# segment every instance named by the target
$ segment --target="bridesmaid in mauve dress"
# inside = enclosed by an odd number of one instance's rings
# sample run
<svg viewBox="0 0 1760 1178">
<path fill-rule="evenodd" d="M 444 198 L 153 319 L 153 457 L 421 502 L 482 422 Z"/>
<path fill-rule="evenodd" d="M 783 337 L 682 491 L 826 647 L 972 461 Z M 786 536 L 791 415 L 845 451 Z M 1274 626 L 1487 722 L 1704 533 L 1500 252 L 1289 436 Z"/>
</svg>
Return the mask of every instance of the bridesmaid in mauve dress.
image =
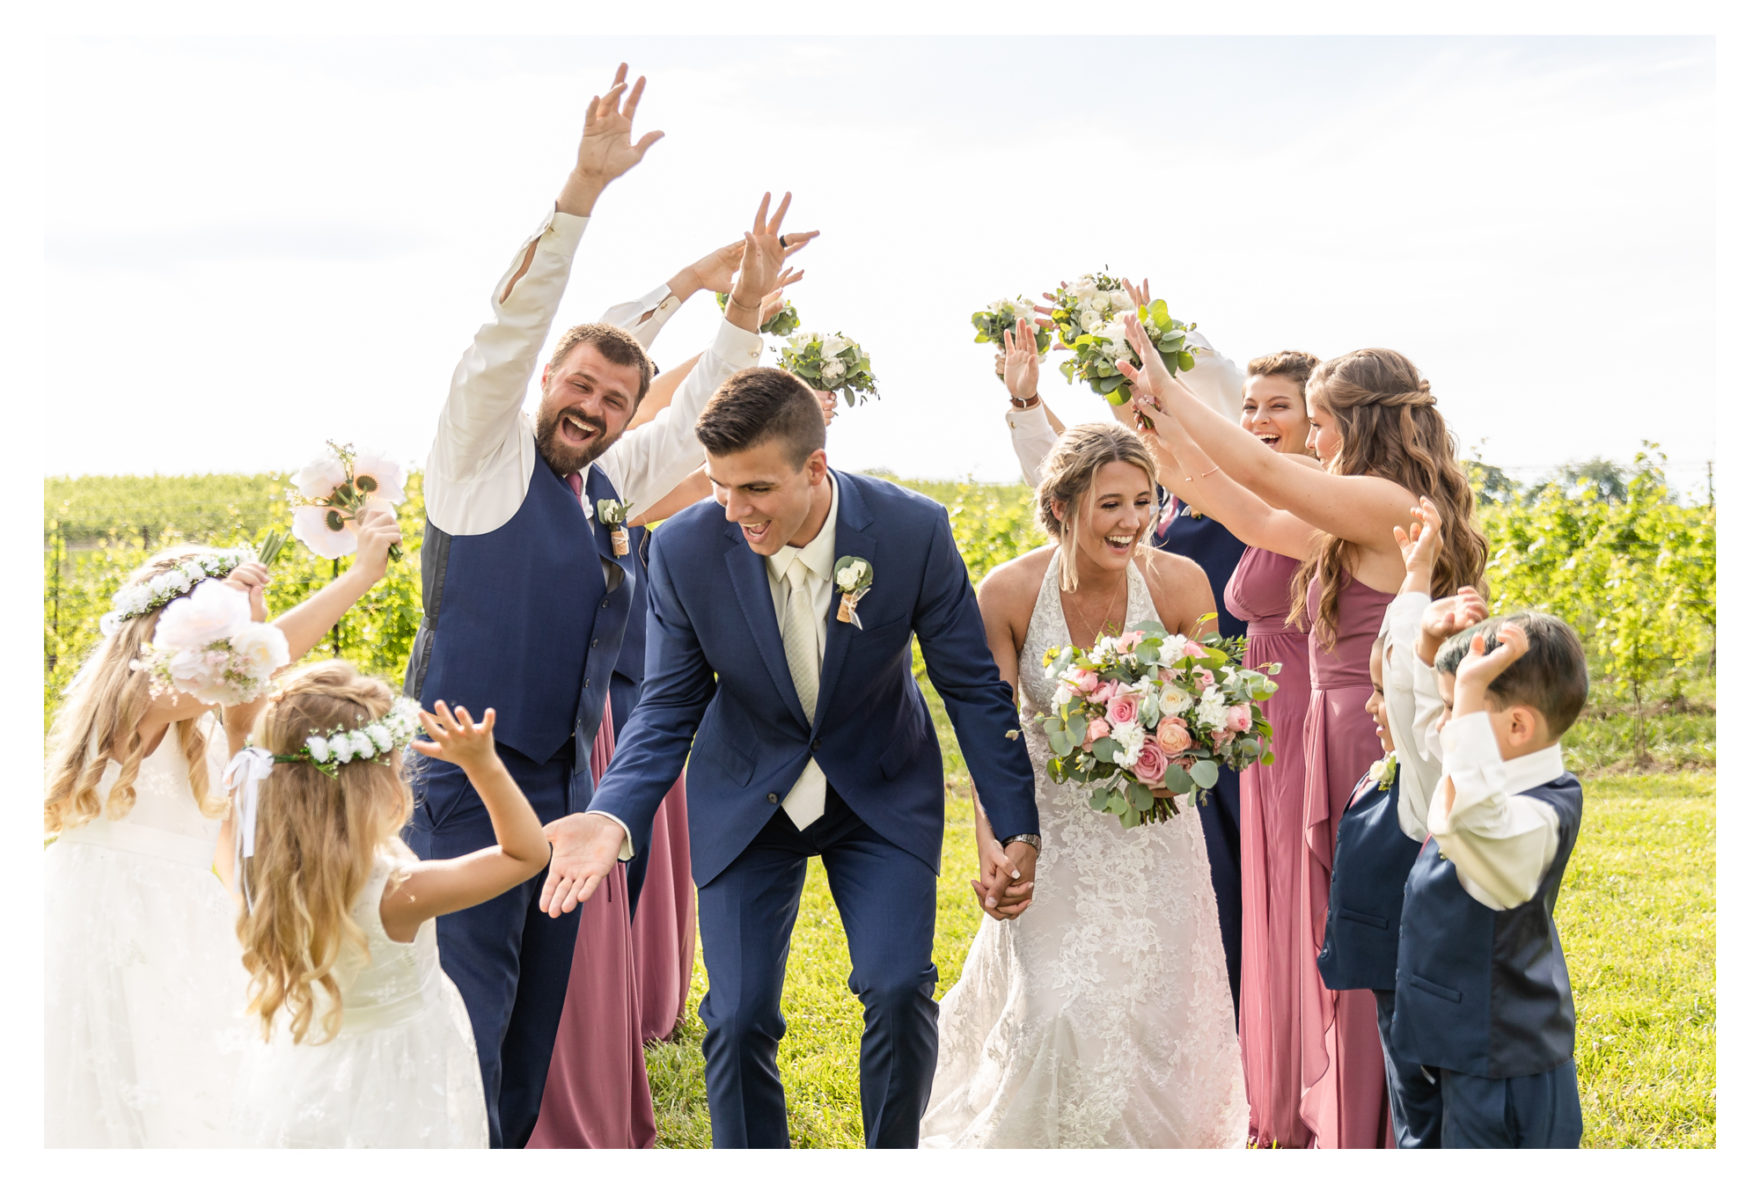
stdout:
<svg viewBox="0 0 1760 1178">
<path fill-rule="evenodd" d="M 1246 549 L 1225 592 L 1230 610 L 1247 621 L 1246 666 L 1282 664 L 1275 678 L 1280 690 L 1263 705 L 1273 729 L 1274 764 L 1248 766 L 1241 772 L 1242 938 L 1242 992 L 1240 1034 L 1250 1109 L 1249 1138 L 1259 1145 L 1299 1148 L 1309 1146 L 1313 1135 L 1298 1113 L 1302 1084 L 1298 1012 L 1304 974 L 1318 975 L 1310 945 L 1300 880 L 1305 873 L 1303 724 L 1309 705 L 1309 639 L 1299 626 L 1288 622 L 1291 578 L 1300 564 L 1291 558 L 1257 548 Z"/>
<path fill-rule="evenodd" d="M 1297 888 L 1306 928 L 1298 1009 L 1302 1095 L 1299 1111 L 1319 1147 L 1368 1148 L 1392 1145 L 1385 1101 L 1385 1076 L 1372 993 L 1324 991 L 1312 962 L 1322 941 L 1336 825 L 1352 786 L 1380 751 L 1363 704 L 1369 692 L 1367 656 L 1385 608 L 1405 576 L 1393 529 L 1406 526 L 1419 497 L 1428 497 L 1444 517 L 1442 549 L 1433 577 L 1432 594 L 1443 597 L 1462 585 L 1482 586 L 1488 545 L 1473 521 L 1473 496 L 1427 382 L 1407 358 L 1388 349 L 1362 349 L 1318 365 L 1306 383 L 1311 445 L 1325 465 L 1322 470 L 1274 453 L 1209 407 L 1170 375 L 1139 326 L 1126 336 L 1148 363 L 1141 373 L 1126 361 L 1119 367 L 1133 383 L 1133 404 L 1185 475 L 1187 497 L 1249 544 L 1303 561 L 1296 576 L 1307 578 L 1311 691 L 1304 725 L 1303 824 L 1305 848 Z"/>
</svg>

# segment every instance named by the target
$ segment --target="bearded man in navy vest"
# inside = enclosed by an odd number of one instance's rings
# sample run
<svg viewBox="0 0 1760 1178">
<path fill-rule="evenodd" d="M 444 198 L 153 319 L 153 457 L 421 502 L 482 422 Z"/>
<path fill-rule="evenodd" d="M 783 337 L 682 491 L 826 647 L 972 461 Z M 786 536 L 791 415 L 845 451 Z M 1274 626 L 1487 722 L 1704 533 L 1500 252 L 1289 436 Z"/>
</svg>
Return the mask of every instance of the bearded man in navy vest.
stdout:
<svg viewBox="0 0 1760 1178">
<path fill-rule="evenodd" d="M 770 218 L 768 194 L 741 252 L 721 250 L 680 274 L 652 307 L 636 308 L 651 330 L 695 290 L 726 283 L 735 258 L 740 267 L 719 332 L 667 407 L 649 424 L 621 437 L 648 387 L 652 367 L 638 338 L 612 323 L 587 324 L 565 332 L 544 369 L 536 423 L 520 411 L 588 216 L 606 185 L 635 165 L 661 132 L 631 142 L 631 123 L 646 79 L 627 89 L 622 65 L 609 92 L 590 105 L 574 166 L 546 223 L 520 249 L 492 293 L 493 320 L 480 329 L 456 370 L 424 476 L 428 525 L 422 556 L 424 614 L 407 670 L 405 692 L 431 710 L 436 700 L 497 713 L 496 748 L 542 820 L 584 811 L 593 791 L 588 760 L 633 602 L 633 552 L 616 542 L 621 511 L 633 517 L 658 501 L 702 463 L 694 421 L 718 383 L 759 356 L 759 309 L 789 251 L 777 234 L 788 197 Z M 536 881 L 438 921 L 440 962 L 463 996 L 477 1044 L 493 1147 L 523 1147 L 536 1122 L 567 986 L 578 921 L 543 918 Z M 405 839 L 422 859 L 497 853 L 491 825 L 479 799 L 455 766 L 412 755 L 417 802 Z"/>
<path fill-rule="evenodd" d="M 690 838 L 708 990 L 700 1008 L 713 1141 L 717 1147 L 788 1146 L 789 1135 L 775 1052 L 786 1027 L 780 1008 L 787 952 L 810 856 L 820 856 L 847 935 L 852 965 L 849 986 L 862 1002 L 861 1099 L 867 1145 L 915 1147 L 938 1051 L 932 954 L 945 793 L 938 737 L 912 673 L 912 634 L 950 717 L 997 840 L 980 868 L 990 916 L 1017 915 L 1032 880 L 1039 842 L 1032 772 L 1012 694 L 989 652 L 982 619 L 944 507 L 889 482 L 828 469 L 820 403 L 802 381 L 775 368 L 750 368 L 723 383 L 697 423 L 716 497 L 676 514 L 651 540 L 644 689 L 589 811 L 549 825 L 556 848 L 541 900 L 552 914 L 571 912 L 647 834 L 653 814 L 690 753 Z"/>
</svg>

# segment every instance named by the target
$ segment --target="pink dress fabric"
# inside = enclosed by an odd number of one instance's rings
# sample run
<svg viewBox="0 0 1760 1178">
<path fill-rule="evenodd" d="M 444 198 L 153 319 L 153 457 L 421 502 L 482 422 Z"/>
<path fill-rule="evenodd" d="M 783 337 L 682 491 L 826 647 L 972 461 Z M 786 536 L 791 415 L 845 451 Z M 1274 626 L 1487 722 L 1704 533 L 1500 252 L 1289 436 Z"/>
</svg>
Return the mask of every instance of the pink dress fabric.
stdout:
<svg viewBox="0 0 1760 1178">
<path fill-rule="evenodd" d="M 1291 602 L 1290 583 L 1300 564 L 1291 558 L 1249 546 L 1242 556 L 1223 594 L 1227 610 L 1247 623 L 1246 666 L 1281 663 L 1277 692 L 1263 706 L 1273 729 L 1274 765 L 1251 765 L 1241 771 L 1240 839 L 1242 871 L 1240 1038 L 1249 1107 L 1249 1139 L 1263 1147 L 1304 1148 L 1312 1144 L 1313 1133 L 1300 1116 L 1302 1080 L 1299 1010 L 1305 974 L 1319 982 L 1314 950 L 1310 949 L 1300 879 L 1306 873 L 1303 732 L 1310 699 L 1308 634 L 1285 621 Z"/>
<path fill-rule="evenodd" d="M 1368 656 L 1386 609 L 1394 597 L 1347 578 L 1339 597 L 1335 646 L 1326 650 L 1310 632 L 1310 671 L 1312 686 L 1304 731 L 1306 868 L 1300 878 L 1301 904 L 1307 918 L 1305 956 L 1300 1012 L 1303 1091 L 1300 1110 L 1320 1148 L 1391 1148 L 1393 1144 L 1374 994 L 1369 990 L 1331 991 L 1322 986 L 1314 961 L 1323 942 L 1337 827 L 1353 788 L 1383 751 L 1364 706 L 1372 690 Z M 1307 588 L 1308 618 L 1318 615 L 1320 591 L 1317 577 Z"/>
<path fill-rule="evenodd" d="M 656 1142 L 656 1127 L 641 1037 L 635 949 L 632 938 L 625 870 L 620 865 L 582 908 L 575 954 L 538 1120 L 526 1148 L 652 1148 Z M 589 761 L 595 778 L 602 774 L 615 746 L 609 701 Z"/>
<path fill-rule="evenodd" d="M 657 811 L 652 830 L 648 867 L 632 925 L 639 1010 L 640 1038 L 645 1043 L 670 1038 L 685 1016 L 694 964 L 696 937 L 696 896 L 691 876 L 685 778 L 681 774 Z"/>
</svg>

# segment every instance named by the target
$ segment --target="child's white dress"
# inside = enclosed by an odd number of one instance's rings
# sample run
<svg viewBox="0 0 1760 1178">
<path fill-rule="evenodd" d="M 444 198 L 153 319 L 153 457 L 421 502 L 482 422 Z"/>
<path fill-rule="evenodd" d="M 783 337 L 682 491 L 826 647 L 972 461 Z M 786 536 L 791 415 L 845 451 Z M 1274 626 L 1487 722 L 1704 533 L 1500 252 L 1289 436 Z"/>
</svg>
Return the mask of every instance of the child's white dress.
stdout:
<svg viewBox="0 0 1760 1178">
<path fill-rule="evenodd" d="M 44 1139 L 47 1146 L 189 1147 L 229 1144 L 241 1056 L 250 1048 L 243 1013 L 247 980 L 235 931 L 236 907 L 212 868 L 221 819 L 203 816 L 191 792 L 189 769 L 174 726 L 140 765 L 131 811 L 115 822 L 103 817 L 63 833 L 44 852 Z M 204 718 L 210 795 L 221 796 L 227 746 L 218 726 Z M 111 761 L 98 788 L 107 799 L 121 767 Z"/>
<path fill-rule="evenodd" d="M 342 1030 L 329 1042 L 294 1044 L 281 1023 L 269 1048 L 250 1059 L 240 1120 L 247 1145 L 290 1147 L 488 1147 L 488 1129 L 482 1084 L 469 1017 L 457 988 L 439 966 L 434 920 L 424 921 L 412 943 L 393 942 L 384 930 L 379 910 L 386 882 L 398 858 L 413 857 L 400 842 L 379 852 L 373 872 L 350 911 L 367 938 L 368 954 L 346 945 L 336 971 L 343 1007 Z"/>
</svg>

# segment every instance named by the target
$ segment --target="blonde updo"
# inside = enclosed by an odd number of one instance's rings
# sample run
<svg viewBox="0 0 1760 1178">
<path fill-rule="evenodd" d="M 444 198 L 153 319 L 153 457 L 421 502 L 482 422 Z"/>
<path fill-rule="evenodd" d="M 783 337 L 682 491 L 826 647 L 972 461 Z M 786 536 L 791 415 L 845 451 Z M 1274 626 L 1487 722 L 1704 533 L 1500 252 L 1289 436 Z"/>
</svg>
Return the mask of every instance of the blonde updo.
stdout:
<svg viewBox="0 0 1760 1178">
<path fill-rule="evenodd" d="M 1036 491 L 1038 522 L 1047 535 L 1059 545 L 1061 587 L 1071 593 L 1079 587 L 1073 559 L 1073 529 L 1058 518 L 1053 505 L 1060 505 L 1066 514 L 1087 515 L 1094 497 L 1094 481 L 1099 471 L 1109 463 L 1123 462 L 1141 469 L 1153 489 L 1157 481 L 1156 462 L 1144 442 L 1127 428 L 1114 422 L 1082 424 L 1066 430 L 1041 466 L 1041 480 Z M 1152 526 L 1152 522 L 1138 539 L 1139 549 Z"/>
</svg>

